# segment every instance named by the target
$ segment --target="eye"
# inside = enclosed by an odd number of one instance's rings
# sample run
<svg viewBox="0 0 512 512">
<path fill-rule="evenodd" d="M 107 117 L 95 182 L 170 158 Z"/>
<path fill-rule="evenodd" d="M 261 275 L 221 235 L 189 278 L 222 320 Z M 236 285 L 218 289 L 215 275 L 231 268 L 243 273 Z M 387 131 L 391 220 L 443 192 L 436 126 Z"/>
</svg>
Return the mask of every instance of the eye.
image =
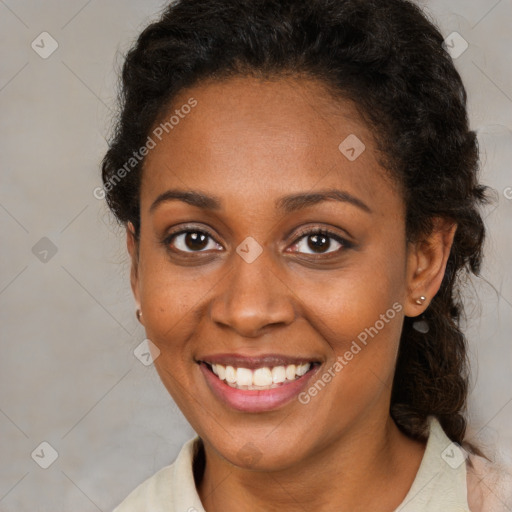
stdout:
<svg viewBox="0 0 512 512">
<path fill-rule="evenodd" d="M 211 236 L 208 232 L 191 227 L 187 229 L 183 229 L 167 236 L 163 243 L 168 247 L 171 246 L 175 251 L 179 252 L 190 253 L 205 252 L 208 250 L 222 248 Z"/>
<path fill-rule="evenodd" d="M 300 232 L 299 237 L 290 249 L 293 252 L 321 256 L 325 254 L 333 254 L 341 252 L 341 250 L 353 247 L 353 244 L 337 234 L 328 230 L 318 228 Z M 166 247 L 174 252 L 189 254 L 206 252 L 210 250 L 222 250 L 223 248 L 207 231 L 190 226 L 170 234 L 162 241 Z"/>
<path fill-rule="evenodd" d="M 300 238 L 292 245 L 293 252 L 299 252 L 307 254 L 318 255 L 336 253 L 341 252 L 341 249 L 352 247 L 352 244 L 337 234 L 324 229 L 315 229 L 300 233 Z"/>
</svg>

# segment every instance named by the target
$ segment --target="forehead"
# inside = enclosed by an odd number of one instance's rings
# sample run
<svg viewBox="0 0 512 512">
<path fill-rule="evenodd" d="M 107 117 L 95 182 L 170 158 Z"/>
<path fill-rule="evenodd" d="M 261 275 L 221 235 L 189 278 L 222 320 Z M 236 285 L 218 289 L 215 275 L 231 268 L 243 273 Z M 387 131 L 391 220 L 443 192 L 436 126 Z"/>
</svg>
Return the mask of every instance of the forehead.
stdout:
<svg viewBox="0 0 512 512">
<path fill-rule="evenodd" d="M 146 203 L 167 188 L 200 189 L 224 196 L 229 200 L 243 194 L 246 201 L 257 201 L 291 192 L 340 187 L 355 195 L 364 196 L 366 202 L 386 203 L 386 193 L 397 195 L 392 184 L 379 164 L 373 133 L 362 120 L 354 104 L 348 100 L 334 99 L 323 84 L 313 80 L 298 78 L 284 78 L 265 81 L 250 77 L 237 77 L 222 81 L 208 81 L 183 91 L 174 98 L 173 104 L 154 127 L 160 135 L 145 161 L 141 195 L 142 203 Z"/>
</svg>

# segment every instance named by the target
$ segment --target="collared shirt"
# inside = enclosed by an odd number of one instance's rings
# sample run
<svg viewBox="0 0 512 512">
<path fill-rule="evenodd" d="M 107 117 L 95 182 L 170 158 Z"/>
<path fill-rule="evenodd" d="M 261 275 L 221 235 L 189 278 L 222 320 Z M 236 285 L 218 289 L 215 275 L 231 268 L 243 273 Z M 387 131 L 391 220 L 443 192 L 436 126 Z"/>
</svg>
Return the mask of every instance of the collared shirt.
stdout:
<svg viewBox="0 0 512 512">
<path fill-rule="evenodd" d="M 421 463 L 411 488 L 402 502 L 394 512 L 512 512 L 512 473 L 502 468 L 498 468 L 481 457 L 468 453 L 456 443 L 450 441 L 436 418 L 432 416 L 429 419 L 429 436 Z M 174 463 L 161 469 L 134 489 L 112 512 L 205 512 L 196 488 L 193 473 L 193 461 L 200 440 L 197 436 L 185 443 Z"/>
</svg>

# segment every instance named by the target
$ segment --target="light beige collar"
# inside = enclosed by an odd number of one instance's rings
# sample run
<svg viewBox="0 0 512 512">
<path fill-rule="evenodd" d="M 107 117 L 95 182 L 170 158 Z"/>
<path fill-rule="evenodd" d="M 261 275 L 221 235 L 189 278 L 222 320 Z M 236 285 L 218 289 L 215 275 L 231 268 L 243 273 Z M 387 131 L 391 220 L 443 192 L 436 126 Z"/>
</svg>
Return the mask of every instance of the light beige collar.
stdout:
<svg viewBox="0 0 512 512">
<path fill-rule="evenodd" d="M 467 500 L 466 460 L 466 453 L 457 443 L 453 443 L 447 436 L 436 418 L 430 415 L 429 420 L 429 436 L 423 458 L 414 481 L 408 493 L 402 503 L 394 512 L 470 512 Z"/>
<path fill-rule="evenodd" d="M 467 491 L 465 453 L 456 443 L 452 443 L 443 430 L 437 419 L 431 415 L 429 419 L 430 433 L 421 463 L 413 483 L 407 495 L 395 512 L 470 512 L 467 500 Z M 168 496 L 170 500 L 156 500 L 153 504 L 155 512 L 170 510 L 169 503 L 173 503 L 175 511 L 184 512 L 205 512 L 195 486 L 192 464 L 194 454 L 199 437 L 195 436 L 184 444 L 175 462 L 167 468 L 173 470 L 168 479 L 161 479 L 155 487 L 153 496 Z"/>
</svg>

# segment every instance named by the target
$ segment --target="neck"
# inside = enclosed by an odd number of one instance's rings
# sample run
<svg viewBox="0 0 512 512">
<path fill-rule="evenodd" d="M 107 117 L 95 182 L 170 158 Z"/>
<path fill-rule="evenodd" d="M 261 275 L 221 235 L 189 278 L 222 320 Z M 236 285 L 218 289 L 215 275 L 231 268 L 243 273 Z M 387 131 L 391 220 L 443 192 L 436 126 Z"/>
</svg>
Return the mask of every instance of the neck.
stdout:
<svg viewBox="0 0 512 512">
<path fill-rule="evenodd" d="M 249 512 L 265 510 L 271 512 L 281 510 L 293 511 L 314 510 L 320 512 L 336 510 L 353 512 L 370 510 L 387 512 L 395 510 L 404 499 L 414 480 L 424 452 L 424 444 L 410 439 L 399 431 L 392 419 L 388 418 L 378 426 L 372 423 L 365 430 L 354 429 L 340 439 L 292 467 L 274 471 L 249 470 L 232 465 L 206 446 L 206 464 L 204 474 L 198 486 L 199 495 L 207 512 L 216 512 L 239 509 Z"/>
</svg>

